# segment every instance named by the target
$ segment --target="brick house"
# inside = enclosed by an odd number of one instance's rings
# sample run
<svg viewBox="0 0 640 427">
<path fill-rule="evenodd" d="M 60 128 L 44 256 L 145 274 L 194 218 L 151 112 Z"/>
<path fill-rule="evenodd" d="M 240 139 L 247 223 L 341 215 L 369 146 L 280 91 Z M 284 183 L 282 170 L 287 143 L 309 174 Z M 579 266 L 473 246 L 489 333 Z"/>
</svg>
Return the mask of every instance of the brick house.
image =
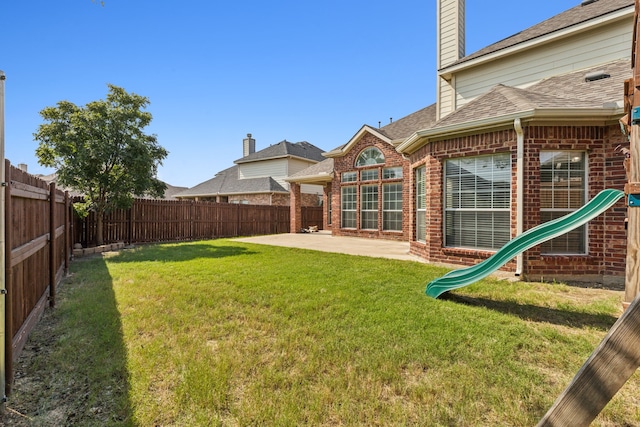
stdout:
<svg viewBox="0 0 640 427">
<path fill-rule="evenodd" d="M 250 133 L 243 141 L 243 157 L 235 161 L 235 165 L 218 173 L 212 178 L 191 188 L 174 195 L 175 198 L 226 203 L 236 203 L 262 205 L 289 206 L 290 202 L 289 182 L 285 181 L 287 177 L 324 160 L 321 149 L 305 141 L 293 143 L 285 140 L 258 151 L 255 150 L 255 141 Z M 301 189 L 300 200 L 303 206 L 319 206 L 322 201 L 323 187 L 318 185 L 304 184 Z"/>
<path fill-rule="evenodd" d="M 619 120 L 624 114 L 624 81 L 631 76 L 630 60 L 634 7 L 634 0 L 590 0 L 470 55 L 464 56 L 464 0 L 438 0 L 438 78 L 436 103 L 382 128 L 364 126 L 348 143 L 324 154 L 334 160 L 332 180 L 325 187 L 333 234 L 409 240 L 411 252 L 431 262 L 468 265 L 484 260 L 511 239 L 530 228 L 578 209 L 603 188 L 623 189 L 626 179 L 621 148 L 629 145 L 627 136 L 622 133 Z M 626 252 L 625 205 L 622 200 L 611 209 L 585 226 L 530 249 L 502 268 L 529 279 L 624 281 Z M 402 197 L 395 191 L 397 183 L 402 185 Z M 387 171 L 403 171 L 390 176 Z"/>
</svg>

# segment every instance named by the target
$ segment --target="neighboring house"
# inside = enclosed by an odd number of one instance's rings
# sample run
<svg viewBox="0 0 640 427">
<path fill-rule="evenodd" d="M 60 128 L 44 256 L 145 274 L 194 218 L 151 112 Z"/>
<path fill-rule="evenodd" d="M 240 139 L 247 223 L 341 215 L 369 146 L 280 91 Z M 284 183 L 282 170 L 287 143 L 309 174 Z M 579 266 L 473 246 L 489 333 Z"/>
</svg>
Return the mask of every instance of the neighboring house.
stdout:
<svg viewBox="0 0 640 427">
<path fill-rule="evenodd" d="M 187 187 L 181 187 L 173 186 L 165 182 L 166 188 L 162 199 L 171 200 L 177 200 L 174 195 L 187 189 Z M 57 174 L 55 173 L 45 175 L 36 175 L 36 176 L 49 184 L 57 181 Z M 76 190 L 69 188 L 57 186 L 57 188 L 64 191 L 68 191 L 70 197 L 79 197 L 83 195 L 82 193 Z M 17 166 L 22 167 L 22 170 L 26 171 L 26 165 L 22 164 Z M 142 198 L 148 199 L 153 197 L 147 196 L 143 196 Z"/>
<path fill-rule="evenodd" d="M 235 161 L 235 165 L 218 173 L 213 178 L 186 190 L 175 196 L 181 199 L 189 199 L 229 203 L 289 206 L 290 202 L 289 184 L 286 180 L 289 176 L 324 160 L 321 149 L 305 141 L 292 143 L 285 140 L 259 151 L 255 152 L 255 141 L 250 133 L 243 141 L 243 157 Z M 302 188 L 301 198 L 303 206 L 318 206 L 322 203 L 323 186 L 304 184 Z"/>
<path fill-rule="evenodd" d="M 468 265 L 481 261 L 524 230 L 577 209 L 605 187 L 623 189 L 626 179 L 623 165 L 624 155 L 617 147 L 629 144 L 618 122 L 624 114 L 624 80 L 631 78 L 631 51 L 634 9 L 634 0 L 588 0 L 567 11 L 468 56 L 464 56 L 464 0 L 438 0 L 438 78 L 436 103 L 382 128 L 365 126 L 346 144 L 324 154 L 334 160 L 333 180 L 324 187 L 332 219 L 328 222 L 333 234 L 410 240 L 411 252 L 431 262 Z M 587 279 L 624 281 L 626 251 L 625 206 L 623 202 L 581 228 L 529 250 L 503 268 L 529 279 Z"/>
</svg>

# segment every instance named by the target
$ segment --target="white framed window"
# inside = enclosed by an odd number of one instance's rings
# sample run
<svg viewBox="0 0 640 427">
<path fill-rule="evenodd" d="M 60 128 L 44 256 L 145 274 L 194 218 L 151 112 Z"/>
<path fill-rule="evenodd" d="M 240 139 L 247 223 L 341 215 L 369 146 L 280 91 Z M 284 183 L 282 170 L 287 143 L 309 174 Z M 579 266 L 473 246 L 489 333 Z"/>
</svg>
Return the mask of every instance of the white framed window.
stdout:
<svg viewBox="0 0 640 427">
<path fill-rule="evenodd" d="M 360 187 L 361 197 L 361 223 L 360 225 L 361 229 L 369 229 L 378 230 L 378 185 L 364 185 Z"/>
<path fill-rule="evenodd" d="M 361 152 L 357 158 L 355 164 L 358 167 L 363 166 L 367 166 L 385 163 L 385 157 L 379 149 L 375 147 L 368 147 Z"/>
<path fill-rule="evenodd" d="M 378 169 L 368 169 L 366 170 L 362 170 L 360 174 L 360 177 L 361 181 L 379 180 L 378 179 L 379 173 Z"/>
<path fill-rule="evenodd" d="M 586 156 L 584 152 L 566 151 L 541 151 L 540 156 L 540 211 L 541 223 L 555 219 L 577 210 L 585 204 L 587 188 L 587 171 Z M 586 226 L 581 226 L 561 236 L 543 243 L 540 248 L 542 254 L 586 254 Z"/>
<path fill-rule="evenodd" d="M 422 166 L 415 169 L 415 202 L 416 216 L 415 214 L 416 222 L 416 241 L 422 242 L 426 242 L 426 167 Z"/>
<path fill-rule="evenodd" d="M 357 187 L 353 186 L 348 186 L 346 187 L 342 187 L 341 192 L 341 228 L 356 228 L 357 196 Z"/>
<path fill-rule="evenodd" d="M 402 231 L 402 187 L 403 187 L 402 183 L 391 183 L 383 185 L 383 231 Z"/>
<path fill-rule="evenodd" d="M 402 167 L 389 167 L 387 168 L 383 168 L 383 179 L 399 179 L 403 177 L 403 171 Z"/>
<path fill-rule="evenodd" d="M 343 172 L 341 176 L 342 179 L 340 180 L 343 182 L 355 182 L 357 179 L 357 172 Z"/>
<path fill-rule="evenodd" d="M 511 155 L 506 153 L 485 156 L 458 158 L 445 161 L 444 197 L 445 217 L 444 226 L 445 246 L 492 250 L 500 248 L 510 240 L 511 163 Z"/>
</svg>

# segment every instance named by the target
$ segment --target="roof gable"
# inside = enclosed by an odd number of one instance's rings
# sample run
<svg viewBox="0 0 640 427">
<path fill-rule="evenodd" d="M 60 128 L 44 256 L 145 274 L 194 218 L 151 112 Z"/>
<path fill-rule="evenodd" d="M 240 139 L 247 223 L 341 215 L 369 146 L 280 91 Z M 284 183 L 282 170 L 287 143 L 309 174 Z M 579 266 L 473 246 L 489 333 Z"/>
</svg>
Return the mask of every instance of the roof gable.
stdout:
<svg viewBox="0 0 640 427">
<path fill-rule="evenodd" d="M 591 21 L 628 9 L 635 4 L 634 0 L 597 0 L 593 2 L 583 5 L 579 5 L 504 39 L 493 44 L 485 47 L 447 66 L 446 68 L 454 67 L 467 62 L 507 49 L 548 36 L 561 32 Z"/>
<path fill-rule="evenodd" d="M 436 122 L 436 105 L 435 103 L 408 115 L 400 119 L 381 128 L 375 128 L 368 125 L 362 126 L 358 132 L 345 144 L 331 151 L 323 154 L 327 157 L 341 157 L 347 154 L 356 143 L 367 133 L 369 133 L 392 145 L 396 145 L 400 141 L 414 133 L 415 131 L 433 126 Z"/>
<path fill-rule="evenodd" d="M 306 141 L 294 143 L 284 140 L 283 141 L 251 154 L 235 161 L 234 163 L 238 164 L 287 157 L 296 157 L 316 162 L 324 160 L 322 153 L 324 151 Z"/>
<path fill-rule="evenodd" d="M 391 145 L 392 140 L 378 129 L 367 125 L 363 125 L 359 130 L 347 143 L 328 152 L 323 153 L 324 156 L 332 158 L 335 157 L 341 157 L 345 155 L 361 140 L 364 135 L 368 133 L 373 135 L 385 142 Z"/>
</svg>

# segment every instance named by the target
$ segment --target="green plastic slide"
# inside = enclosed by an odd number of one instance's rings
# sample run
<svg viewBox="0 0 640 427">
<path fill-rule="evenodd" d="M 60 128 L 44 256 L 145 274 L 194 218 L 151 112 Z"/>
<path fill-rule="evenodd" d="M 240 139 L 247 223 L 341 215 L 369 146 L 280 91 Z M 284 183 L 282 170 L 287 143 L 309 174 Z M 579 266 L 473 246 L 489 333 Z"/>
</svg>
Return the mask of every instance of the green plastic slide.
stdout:
<svg viewBox="0 0 640 427">
<path fill-rule="evenodd" d="M 469 285 L 491 274 L 505 264 L 515 256 L 541 243 L 559 236 L 585 224 L 612 207 L 618 200 L 624 196 L 624 192 L 613 189 L 607 189 L 602 191 L 580 209 L 562 217 L 541 224 L 525 232 L 511 240 L 489 258 L 480 263 L 470 267 L 452 271 L 439 278 L 434 280 L 427 285 L 426 294 L 431 297 L 438 298 L 442 293 Z"/>
</svg>

